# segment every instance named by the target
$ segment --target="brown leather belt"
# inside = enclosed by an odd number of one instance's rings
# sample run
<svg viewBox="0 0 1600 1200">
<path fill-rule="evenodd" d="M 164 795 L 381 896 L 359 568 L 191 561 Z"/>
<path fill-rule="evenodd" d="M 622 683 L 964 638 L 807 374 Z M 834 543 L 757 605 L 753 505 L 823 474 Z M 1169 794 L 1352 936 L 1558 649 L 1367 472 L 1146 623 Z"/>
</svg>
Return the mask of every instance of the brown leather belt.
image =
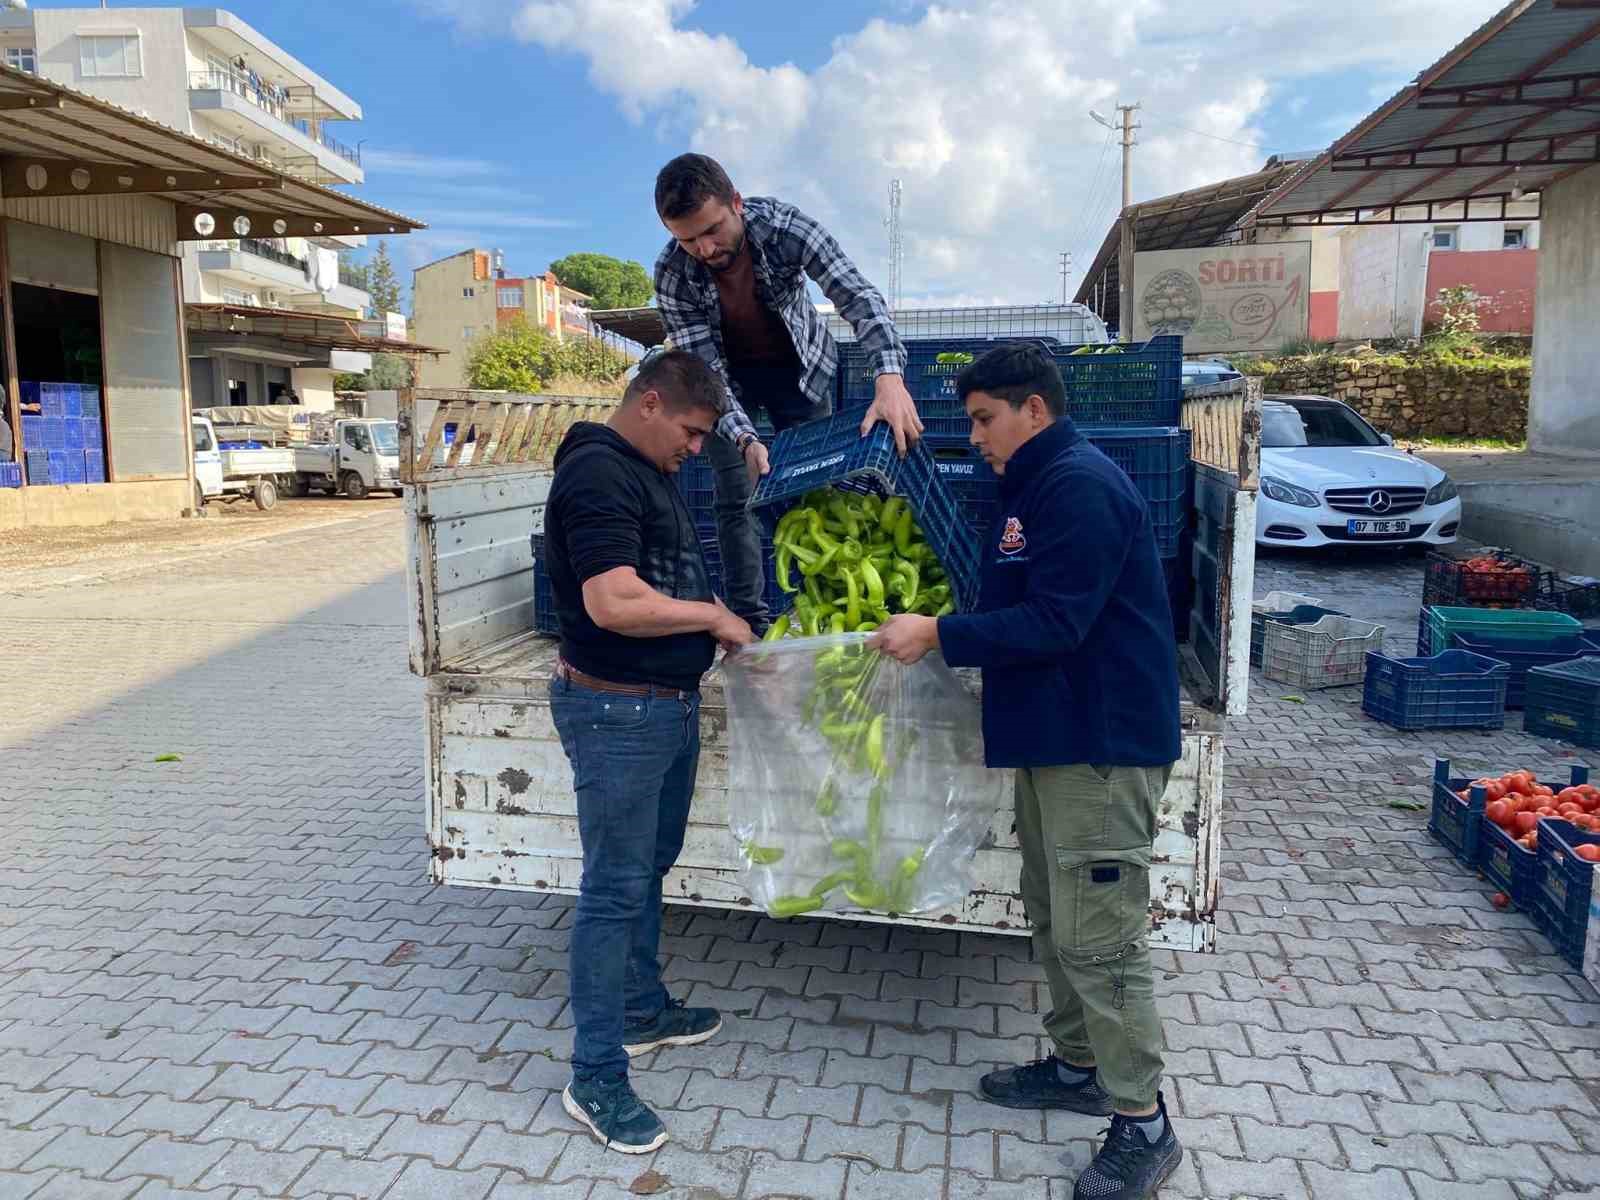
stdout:
<svg viewBox="0 0 1600 1200">
<path fill-rule="evenodd" d="M 648 684 L 632 684 L 601 679 L 578 670 L 565 660 L 558 657 L 555 664 L 554 673 L 556 677 L 592 690 L 615 694 L 645 697 L 684 698 L 692 694 L 680 689 L 662 687 Z"/>
</svg>

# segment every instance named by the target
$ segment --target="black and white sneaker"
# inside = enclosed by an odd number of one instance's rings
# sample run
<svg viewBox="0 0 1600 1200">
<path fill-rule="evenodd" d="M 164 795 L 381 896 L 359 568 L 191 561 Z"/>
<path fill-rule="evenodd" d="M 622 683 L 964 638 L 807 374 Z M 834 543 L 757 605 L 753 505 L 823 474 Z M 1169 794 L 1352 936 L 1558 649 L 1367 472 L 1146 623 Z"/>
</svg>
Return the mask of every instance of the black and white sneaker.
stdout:
<svg viewBox="0 0 1600 1200">
<path fill-rule="evenodd" d="M 668 1140 L 667 1132 L 655 1113 L 637 1097 L 626 1077 L 611 1080 L 582 1082 L 574 1080 L 563 1091 L 562 1102 L 567 1113 L 586 1127 L 596 1139 L 608 1148 L 629 1154 L 645 1154 L 657 1149 Z"/>
<path fill-rule="evenodd" d="M 622 1040 L 624 1050 L 630 1058 L 667 1046 L 689 1046 L 707 1041 L 720 1031 L 722 1024 L 718 1011 L 708 1007 L 688 1007 L 682 1002 L 669 997 L 664 1008 L 648 1022 L 625 1024 Z"/>
<path fill-rule="evenodd" d="M 1177 1168 L 1183 1158 L 1183 1151 L 1168 1120 L 1163 1097 L 1158 1095 L 1158 1111 L 1163 1121 L 1163 1132 L 1155 1142 L 1149 1142 L 1135 1121 L 1114 1112 L 1104 1143 L 1092 1163 L 1076 1180 L 1073 1200 L 1146 1200 L 1155 1196 L 1160 1186 Z"/>
<path fill-rule="evenodd" d="M 1110 1116 L 1114 1107 L 1109 1095 L 1092 1073 L 1083 1083 L 1063 1082 L 1058 1067 L 1061 1061 L 1053 1055 L 1021 1066 L 999 1069 L 980 1078 L 980 1090 L 985 1100 L 1008 1108 L 1062 1110 L 1093 1116 Z"/>
</svg>

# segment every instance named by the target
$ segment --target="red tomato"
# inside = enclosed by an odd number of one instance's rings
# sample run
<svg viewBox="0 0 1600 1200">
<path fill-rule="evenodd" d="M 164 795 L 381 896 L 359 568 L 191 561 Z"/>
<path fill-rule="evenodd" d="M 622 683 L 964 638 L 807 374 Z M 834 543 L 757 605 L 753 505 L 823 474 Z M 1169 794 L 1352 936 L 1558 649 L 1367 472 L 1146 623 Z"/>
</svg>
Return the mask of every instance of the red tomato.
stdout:
<svg viewBox="0 0 1600 1200">
<path fill-rule="evenodd" d="M 1581 805 L 1582 794 L 1577 787 L 1568 787 L 1557 793 L 1556 798 L 1560 804 L 1565 804 L 1569 803 Z"/>
<path fill-rule="evenodd" d="M 1561 817 L 1570 821 L 1575 819 L 1576 817 L 1584 815 L 1582 809 L 1575 805 L 1567 804 L 1561 806 L 1557 811 Z"/>
<path fill-rule="evenodd" d="M 1506 800 L 1496 800 L 1486 806 L 1485 815 L 1495 824 L 1502 827 L 1509 827 L 1512 823 L 1515 813 L 1514 807 Z"/>
<path fill-rule="evenodd" d="M 1509 791 L 1513 791 L 1519 794 L 1528 795 L 1532 794 L 1533 782 L 1531 777 L 1525 772 L 1511 772 L 1501 778 L 1500 783 Z"/>
<path fill-rule="evenodd" d="M 1560 815 L 1556 810 L 1546 805 L 1537 808 L 1535 812 L 1538 817 L 1556 817 Z"/>
<path fill-rule="evenodd" d="M 1593 812 L 1600 808 L 1600 796 L 1592 792 L 1581 792 L 1578 803 L 1588 812 Z"/>
<path fill-rule="evenodd" d="M 1574 847 L 1574 853 L 1580 858 L 1591 863 L 1600 862 L 1600 846 L 1592 843 L 1584 843 Z"/>
<path fill-rule="evenodd" d="M 1525 836 L 1533 832 L 1537 827 L 1539 817 L 1533 812 L 1519 811 L 1514 818 L 1514 827 L 1519 834 Z"/>
<path fill-rule="evenodd" d="M 1506 909 L 1510 903 L 1510 898 L 1505 892 L 1497 892 L 1491 898 L 1491 902 L 1496 909 Z"/>
</svg>

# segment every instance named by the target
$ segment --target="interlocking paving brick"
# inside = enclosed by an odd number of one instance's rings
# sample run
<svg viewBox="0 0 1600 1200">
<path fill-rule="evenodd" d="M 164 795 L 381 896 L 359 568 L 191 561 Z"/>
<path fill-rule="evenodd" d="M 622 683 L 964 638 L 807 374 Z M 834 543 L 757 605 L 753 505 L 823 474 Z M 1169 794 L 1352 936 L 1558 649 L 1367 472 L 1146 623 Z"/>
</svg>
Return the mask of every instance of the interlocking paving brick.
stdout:
<svg viewBox="0 0 1600 1200">
<path fill-rule="evenodd" d="M 141 1133 L 118 1135 L 102 1135 L 70 1128 L 60 1132 L 45 1131 L 46 1135 L 40 1139 L 41 1147 L 23 1164 L 32 1170 L 52 1167 L 80 1171 L 93 1177 L 102 1177 L 145 1142 L 148 1135 Z"/>
</svg>

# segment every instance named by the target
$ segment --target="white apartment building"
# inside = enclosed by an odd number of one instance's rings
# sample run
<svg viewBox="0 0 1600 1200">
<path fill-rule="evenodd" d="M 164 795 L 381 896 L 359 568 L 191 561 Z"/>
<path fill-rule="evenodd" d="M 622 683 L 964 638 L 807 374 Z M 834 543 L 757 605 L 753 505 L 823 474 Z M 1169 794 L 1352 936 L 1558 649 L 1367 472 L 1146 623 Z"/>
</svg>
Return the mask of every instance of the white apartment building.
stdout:
<svg viewBox="0 0 1600 1200">
<path fill-rule="evenodd" d="M 302 179 L 322 185 L 363 183 L 359 150 L 335 134 L 363 116 L 358 102 L 231 12 L 214 8 L 148 7 L 17 9 L 13 0 L 0 0 L 0 57 L 5 64 L 78 89 Z M 187 244 L 182 260 L 185 304 L 270 308 L 358 319 L 370 317 L 370 295 L 341 276 L 338 251 L 364 244 L 364 237 L 277 238 L 255 236 Z M 271 404 L 292 389 L 305 400 L 314 396 L 330 405 L 334 371 L 364 369 L 364 355 L 325 351 L 308 357 L 289 351 L 267 355 L 242 343 L 233 347 L 203 346 L 190 360 L 196 402 Z"/>
</svg>

